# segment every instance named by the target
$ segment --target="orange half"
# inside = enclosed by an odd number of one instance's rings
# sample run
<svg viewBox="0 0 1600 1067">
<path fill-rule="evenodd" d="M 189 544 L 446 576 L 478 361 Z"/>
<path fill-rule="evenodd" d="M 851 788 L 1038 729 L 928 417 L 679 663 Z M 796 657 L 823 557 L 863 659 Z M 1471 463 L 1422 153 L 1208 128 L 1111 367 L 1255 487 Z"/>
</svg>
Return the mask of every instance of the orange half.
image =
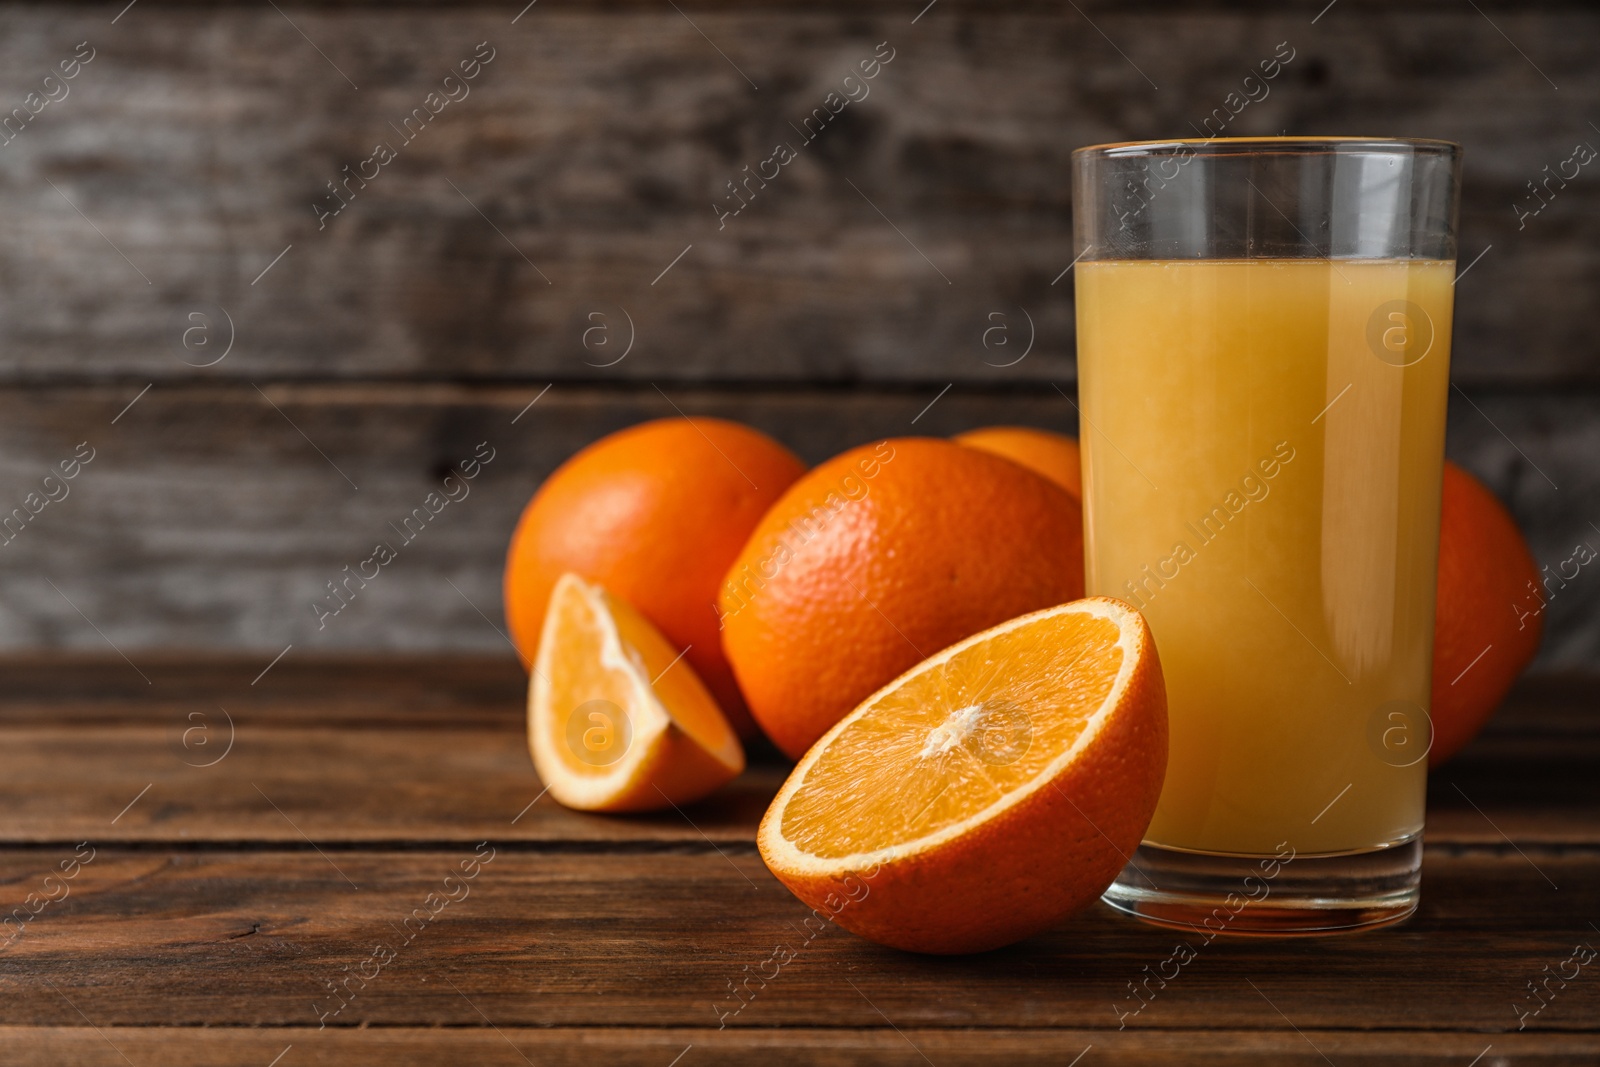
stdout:
<svg viewBox="0 0 1600 1067">
<path fill-rule="evenodd" d="M 600 811 L 644 811 L 699 800 L 744 770 L 743 747 L 712 697 L 683 656 L 631 604 L 569 572 L 556 582 L 547 610 L 529 692 L 529 744 L 537 772 L 557 801 L 574 809 Z"/>
<path fill-rule="evenodd" d="M 973 636 L 923 661 L 859 705 L 806 753 L 772 803 L 759 828 L 758 846 L 769 868 L 798 897 L 861 936 L 898 948 L 935 953 L 977 952 L 1010 943 L 1046 928 L 1099 896 L 1132 855 L 1156 808 L 1167 758 L 1166 697 L 1156 650 L 1142 616 L 1119 600 L 1092 598 L 1025 615 Z"/>
</svg>

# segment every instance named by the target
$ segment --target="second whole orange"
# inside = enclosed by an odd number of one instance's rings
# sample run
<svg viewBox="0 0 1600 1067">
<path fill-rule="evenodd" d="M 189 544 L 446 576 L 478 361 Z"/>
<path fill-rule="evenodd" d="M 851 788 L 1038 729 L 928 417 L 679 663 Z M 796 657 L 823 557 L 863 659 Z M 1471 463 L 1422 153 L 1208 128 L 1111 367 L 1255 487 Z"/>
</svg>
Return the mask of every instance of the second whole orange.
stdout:
<svg viewBox="0 0 1600 1067">
<path fill-rule="evenodd" d="M 995 426 L 976 429 L 955 435 L 952 439 L 961 444 L 993 453 L 1019 463 L 1056 482 L 1082 501 L 1082 477 L 1079 441 L 1071 436 L 1028 427 L 1012 426 Z"/>
<path fill-rule="evenodd" d="M 782 751 L 796 758 L 865 697 L 928 655 L 1009 618 L 1078 598 L 1084 589 L 1081 509 L 1075 499 L 1058 485 L 1011 461 L 948 441 L 901 437 L 863 446 L 822 463 L 791 486 L 764 517 L 728 573 L 720 594 L 724 648 L 755 720 Z"/>
</svg>

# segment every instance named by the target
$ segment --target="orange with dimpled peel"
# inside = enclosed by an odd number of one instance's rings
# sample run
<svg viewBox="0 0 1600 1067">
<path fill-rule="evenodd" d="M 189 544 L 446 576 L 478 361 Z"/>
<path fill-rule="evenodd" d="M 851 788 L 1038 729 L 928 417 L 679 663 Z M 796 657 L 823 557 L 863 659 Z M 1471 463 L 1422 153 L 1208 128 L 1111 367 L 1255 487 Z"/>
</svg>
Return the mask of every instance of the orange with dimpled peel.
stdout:
<svg viewBox="0 0 1600 1067">
<path fill-rule="evenodd" d="M 742 737 L 756 732 L 721 646 L 716 600 L 723 576 L 768 508 L 806 469 L 799 459 L 776 441 L 750 427 L 721 419 L 685 416 L 634 425 L 595 441 L 567 460 L 543 482 L 522 513 L 508 548 L 504 578 L 504 611 L 510 635 L 525 665 L 537 659 L 547 604 L 559 577 L 567 571 L 604 585 L 650 621 L 684 655 Z"/>
<path fill-rule="evenodd" d="M 1008 459 L 944 440 L 908 437 L 878 441 L 827 460 L 793 483 L 762 518 L 730 569 L 719 596 L 724 651 L 756 721 L 779 749 L 795 760 L 863 699 L 938 649 L 1013 617 L 1081 597 L 1084 591 L 1083 524 L 1080 503 L 1052 481 Z"/>
<path fill-rule="evenodd" d="M 1055 482 L 1081 501 L 1082 496 L 1081 454 L 1078 440 L 1071 436 L 1028 427 L 1012 426 L 995 426 L 976 429 L 954 435 L 953 440 L 960 444 L 996 454 L 1029 468 Z"/>
<path fill-rule="evenodd" d="M 1541 570 L 1510 513 L 1488 489 L 1466 470 L 1448 461 L 1444 465 L 1430 716 L 1432 731 L 1429 765 L 1436 768 L 1468 744 L 1503 702 L 1513 683 L 1536 655 L 1542 637 L 1546 595 Z"/>
<path fill-rule="evenodd" d="M 1096 899 L 1122 869 L 1147 828 L 1160 792 L 1167 759 L 1166 695 L 1156 649 L 1142 616 L 1121 601 L 1095 597 L 1020 616 L 936 653 L 875 693 L 831 729 L 803 757 L 772 803 L 757 832 L 760 851 L 771 872 L 798 897 L 858 935 L 893 947 L 927 953 L 967 953 L 997 948 L 1039 932 Z"/>
</svg>

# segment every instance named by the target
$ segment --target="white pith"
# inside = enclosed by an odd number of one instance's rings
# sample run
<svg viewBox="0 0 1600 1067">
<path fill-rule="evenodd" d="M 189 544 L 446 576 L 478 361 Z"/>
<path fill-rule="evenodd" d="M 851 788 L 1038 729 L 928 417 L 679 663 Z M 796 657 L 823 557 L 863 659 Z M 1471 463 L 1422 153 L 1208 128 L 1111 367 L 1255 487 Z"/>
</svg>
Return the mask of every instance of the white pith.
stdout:
<svg viewBox="0 0 1600 1067">
<path fill-rule="evenodd" d="M 1118 706 L 1138 665 L 1141 641 L 1145 628 L 1141 618 L 1131 608 L 1104 598 L 1093 598 L 1030 613 L 968 638 L 912 668 L 863 701 L 808 750 L 779 791 L 759 832 L 763 851 L 780 859 L 782 867 L 799 875 L 832 875 L 901 861 L 960 837 L 1018 804 L 1051 781 L 1086 748 L 1092 744 Z M 1048 617 L 1080 612 L 1113 621 L 1119 628 L 1117 646 L 1124 652 L 1118 672 L 1100 707 L 1091 714 L 1076 741 L 1028 781 L 986 807 L 931 834 L 873 850 L 836 857 L 818 857 L 795 846 L 782 833 L 782 819 L 790 799 L 834 740 L 885 696 L 914 677 L 937 668 L 974 645 Z M 924 757 L 947 750 L 960 743 L 953 727 L 972 724 L 951 722 L 977 709 L 973 721 L 981 712 L 982 704 L 959 709 L 930 731 L 920 755 Z"/>
<path fill-rule="evenodd" d="M 919 756 L 925 759 L 947 754 L 963 744 L 985 716 L 985 705 L 981 702 L 952 711 L 945 721 L 930 731 Z"/>
</svg>

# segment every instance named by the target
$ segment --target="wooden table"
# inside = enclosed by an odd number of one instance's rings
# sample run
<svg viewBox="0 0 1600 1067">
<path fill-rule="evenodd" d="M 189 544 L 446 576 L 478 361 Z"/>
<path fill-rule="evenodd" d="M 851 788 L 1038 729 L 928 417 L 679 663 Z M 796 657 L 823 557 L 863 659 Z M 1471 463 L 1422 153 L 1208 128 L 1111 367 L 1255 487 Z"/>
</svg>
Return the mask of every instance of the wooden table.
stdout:
<svg viewBox="0 0 1600 1067">
<path fill-rule="evenodd" d="M 1517 1008 L 1535 1006 L 1527 985 L 1563 970 L 1577 945 L 1600 946 L 1600 721 L 1595 680 L 1548 678 L 1524 683 L 1488 734 L 1431 782 L 1422 910 L 1403 928 L 1317 941 L 1213 941 L 1121 1031 L 1115 1007 L 1177 939 L 1096 908 L 1025 944 L 974 958 L 925 959 L 881 948 L 834 928 L 806 938 L 802 907 L 765 870 L 753 846 L 753 828 L 785 769 L 761 761 L 721 796 L 681 813 L 623 819 L 575 814 L 543 798 L 524 746 L 518 668 L 505 660 L 419 658 L 320 662 L 288 656 L 257 679 L 265 661 L 34 660 L 6 664 L 0 694 L 0 904 L 29 921 L 0 927 L 0 1062 L 7 1064 L 496 1064 L 923 1063 L 1453 1064 L 1600 1063 L 1600 958 L 1552 991 L 1519 1033 Z M 797 955 L 734 1015 L 730 985 L 757 971 L 781 943 Z"/>
</svg>

